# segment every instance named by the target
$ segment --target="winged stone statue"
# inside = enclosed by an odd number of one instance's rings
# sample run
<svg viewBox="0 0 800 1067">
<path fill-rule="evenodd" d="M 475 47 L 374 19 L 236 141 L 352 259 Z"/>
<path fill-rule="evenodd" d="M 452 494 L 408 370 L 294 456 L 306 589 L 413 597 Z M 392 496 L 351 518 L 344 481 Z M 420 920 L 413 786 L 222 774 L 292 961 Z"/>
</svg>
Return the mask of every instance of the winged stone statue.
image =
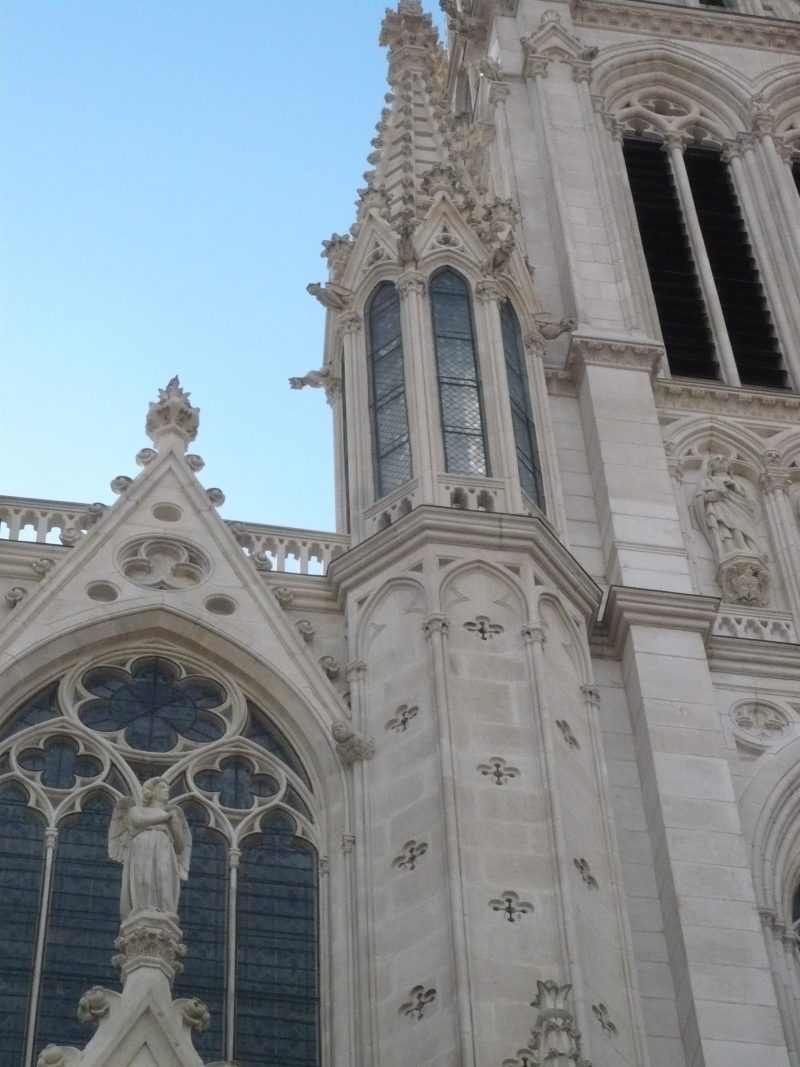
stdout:
<svg viewBox="0 0 800 1067">
<path fill-rule="evenodd" d="M 111 859 L 123 865 L 120 909 L 123 920 L 140 912 L 153 911 L 177 915 L 180 885 L 188 876 L 191 853 L 191 833 L 182 809 L 168 803 L 169 785 L 164 778 L 151 778 L 143 783 L 141 805 L 129 797 L 122 797 L 115 806 L 109 828 L 108 851 Z"/>
</svg>

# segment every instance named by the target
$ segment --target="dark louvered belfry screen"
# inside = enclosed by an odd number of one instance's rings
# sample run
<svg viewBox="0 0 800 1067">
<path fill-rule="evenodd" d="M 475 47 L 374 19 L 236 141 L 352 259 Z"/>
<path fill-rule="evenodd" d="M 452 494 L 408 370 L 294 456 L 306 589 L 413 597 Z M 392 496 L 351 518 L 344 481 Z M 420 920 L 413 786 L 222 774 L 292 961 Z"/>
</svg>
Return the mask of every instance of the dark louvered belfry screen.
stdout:
<svg viewBox="0 0 800 1067">
<path fill-rule="evenodd" d="M 742 384 L 782 388 L 787 386 L 786 375 L 767 303 L 727 164 L 723 161 L 719 152 L 701 148 L 688 148 L 684 156 L 693 198 L 731 345 Z"/>
<path fill-rule="evenodd" d="M 622 147 L 655 302 L 671 372 L 675 375 L 719 379 L 719 369 L 705 305 L 698 280 L 668 157 L 659 142 L 627 138 Z"/>
<path fill-rule="evenodd" d="M 800 161 L 795 161 L 792 166 L 792 172 L 795 184 L 800 195 Z"/>
</svg>

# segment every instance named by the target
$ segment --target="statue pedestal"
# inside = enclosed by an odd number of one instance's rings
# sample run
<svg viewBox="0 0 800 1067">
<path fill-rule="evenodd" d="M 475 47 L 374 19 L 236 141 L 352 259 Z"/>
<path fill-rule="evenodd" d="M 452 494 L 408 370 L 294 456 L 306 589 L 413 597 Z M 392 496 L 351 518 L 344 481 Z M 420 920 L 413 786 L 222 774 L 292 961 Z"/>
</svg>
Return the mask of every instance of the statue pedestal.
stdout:
<svg viewBox="0 0 800 1067">
<path fill-rule="evenodd" d="M 720 561 L 717 570 L 717 579 L 723 594 L 723 600 L 728 603 L 755 606 L 765 606 L 769 601 L 770 583 L 769 574 L 766 564 L 758 555 L 741 552 L 727 553 Z"/>
<path fill-rule="evenodd" d="M 122 985 L 126 986 L 129 978 L 134 972 L 142 968 L 160 971 L 166 978 L 170 987 L 176 975 L 182 971 L 181 957 L 185 955 L 186 949 L 183 943 L 177 915 L 153 911 L 140 911 L 123 920 L 115 946 L 119 951 L 112 961 L 121 968 Z"/>
</svg>

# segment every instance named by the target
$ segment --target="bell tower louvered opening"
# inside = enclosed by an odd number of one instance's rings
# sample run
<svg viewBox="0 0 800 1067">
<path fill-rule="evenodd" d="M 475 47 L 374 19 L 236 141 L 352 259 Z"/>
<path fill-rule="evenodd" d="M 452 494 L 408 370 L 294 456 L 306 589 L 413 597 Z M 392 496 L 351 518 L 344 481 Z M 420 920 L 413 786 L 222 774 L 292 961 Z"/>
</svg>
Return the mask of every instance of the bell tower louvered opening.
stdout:
<svg viewBox="0 0 800 1067">
<path fill-rule="evenodd" d="M 659 142 L 627 138 L 622 146 L 644 253 L 671 372 L 675 375 L 713 379 L 720 377 L 712 335 L 668 158 Z"/>
<path fill-rule="evenodd" d="M 731 345 L 742 384 L 779 388 L 787 388 L 787 380 L 777 339 L 765 295 L 728 168 L 718 152 L 699 148 L 688 148 L 684 156 L 693 198 Z"/>
</svg>

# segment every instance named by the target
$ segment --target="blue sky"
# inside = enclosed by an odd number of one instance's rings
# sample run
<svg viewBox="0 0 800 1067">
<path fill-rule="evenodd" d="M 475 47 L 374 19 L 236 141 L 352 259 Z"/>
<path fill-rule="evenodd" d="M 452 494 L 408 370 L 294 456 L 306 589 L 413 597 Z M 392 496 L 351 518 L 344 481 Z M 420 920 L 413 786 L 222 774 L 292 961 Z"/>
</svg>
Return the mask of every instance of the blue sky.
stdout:
<svg viewBox="0 0 800 1067">
<path fill-rule="evenodd" d="M 200 434 L 193 448 L 207 460 L 200 480 L 226 492 L 226 518 L 326 529 L 333 528 L 331 418 L 320 390 L 290 391 L 286 380 L 321 363 L 324 312 L 304 287 L 326 276 L 320 241 L 349 227 L 385 89 L 385 52 L 376 45 L 385 0 L 48 0 L 0 0 L 3 175 L 2 182 L 2 317 L 0 386 L 4 403 L 0 494 L 84 501 L 114 499 L 107 485 L 116 474 L 137 474 L 133 456 L 143 446 L 146 405 L 175 372 L 201 410 Z"/>
</svg>

